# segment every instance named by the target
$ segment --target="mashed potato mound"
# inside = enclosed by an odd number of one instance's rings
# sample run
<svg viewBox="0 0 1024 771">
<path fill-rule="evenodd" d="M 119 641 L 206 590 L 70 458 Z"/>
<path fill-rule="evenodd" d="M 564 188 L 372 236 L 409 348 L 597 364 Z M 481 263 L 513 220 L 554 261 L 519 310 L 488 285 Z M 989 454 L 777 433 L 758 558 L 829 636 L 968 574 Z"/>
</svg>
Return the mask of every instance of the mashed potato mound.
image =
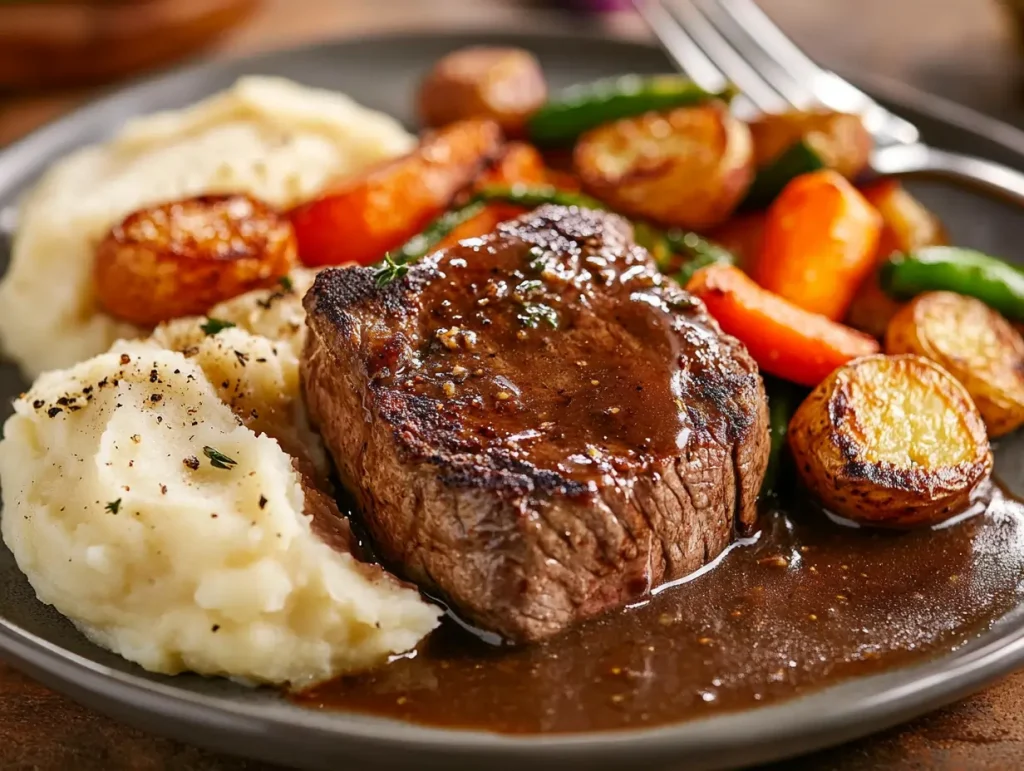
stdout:
<svg viewBox="0 0 1024 771">
<path fill-rule="evenodd" d="M 267 419 L 245 410 L 294 410 L 298 388 L 291 346 L 249 333 L 242 325 L 200 338 L 187 328 L 190 321 L 176 322 L 178 339 L 166 328 L 161 342 L 119 342 L 112 350 L 66 370 L 47 373 L 17 403 L 0 442 L 0 476 L 3 482 L 2 536 L 42 601 L 53 605 L 94 641 L 155 672 L 172 673 L 183 671 L 299 686 L 374 666 L 391 654 L 408 650 L 437 625 L 439 611 L 378 567 L 366 564 L 327 542 L 314 490 L 276 439 L 249 426 Z"/>
<path fill-rule="evenodd" d="M 102 313 L 96 306 L 92 278 L 94 248 L 110 227 L 138 208 L 194 195 L 233 192 L 248 193 L 284 209 L 316 195 L 331 178 L 356 172 L 376 162 L 408 152 L 415 140 L 392 118 L 360 106 L 342 94 L 301 86 L 279 78 L 247 76 L 227 90 L 186 109 L 156 114 L 131 121 L 108 143 L 78 150 L 52 167 L 21 204 L 10 269 L 0 287 L 0 339 L 4 350 L 31 378 L 45 370 L 67 366 L 108 349 L 117 338 L 139 337 L 142 331 Z"/>
</svg>

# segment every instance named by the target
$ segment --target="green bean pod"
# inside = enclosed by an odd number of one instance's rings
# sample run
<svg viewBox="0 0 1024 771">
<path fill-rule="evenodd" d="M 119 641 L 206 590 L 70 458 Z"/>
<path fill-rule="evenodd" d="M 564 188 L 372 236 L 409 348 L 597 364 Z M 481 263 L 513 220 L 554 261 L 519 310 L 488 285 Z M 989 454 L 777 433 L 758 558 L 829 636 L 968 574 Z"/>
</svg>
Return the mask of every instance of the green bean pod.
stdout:
<svg viewBox="0 0 1024 771">
<path fill-rule="evenodd" d="M 567 145 L 587 131 L 600 125 L 652 111 L 663 111 L 678 107 L 693 105 L 713 99 L 729 100 L 736 92 L 730 88 L 718 93 L 706 91 L 687 78 L 680 75 L 662 75 L 645 77 L 636 75 L 627 75 L 574 86 L 552 99 L 531 116 L 527 124 L 527 131 L 531 140 L 540 145 Z"/>
<path fill-rule="evenodd" d="M 915 250 L 905 254 L 895 254 L 881 267 L 880 282 L 884 291 L 897 298 L 908 298 L 927 291 L 949 291 L 977 298 L 1010 319 L 1024 322 L 1024 272 L 1009 263 L 976 250 L 956 247 L 932 246 Z"/>
</svg>

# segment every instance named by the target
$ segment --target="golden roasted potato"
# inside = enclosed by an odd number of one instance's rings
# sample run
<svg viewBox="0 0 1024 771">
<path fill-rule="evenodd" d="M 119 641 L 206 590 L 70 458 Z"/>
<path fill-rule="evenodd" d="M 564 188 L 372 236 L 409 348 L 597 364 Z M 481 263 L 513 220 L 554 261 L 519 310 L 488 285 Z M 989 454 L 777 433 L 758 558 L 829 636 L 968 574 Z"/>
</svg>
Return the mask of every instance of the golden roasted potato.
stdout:
<svg viewBox="0 0 1024 771">
<path fill-rule="evenodd" d="M 419 116 L 426 126 L 437 127 L 465 119 L 491 119 L 498 123 L 509 137 L 523 136 L 526 119 L 546 102 L 547 96 L 546 80 L 537 59 L 526 50 L 516 48 L 470 47 L 451 53 L 438 61 L 421 84 L 418 96 Z"/>
<path fill-rule="evenodd" d="M 992 457 L 982 418 L 962 385 L 934 362 L 915 355 L 885 356 L 865 356 L 837 369 L 811 393 L 795 413 L 789 425 L 788 439 L 801 479 L 827 509 L 862 524 L 886 527 L 901 527 L 935 524 L 959 513 L 969 505 L 973 491 L 991 473 Z"/>
<path fill-rule="evenodd" d="M 855 178 L 867 165 L 874 142 L 859 116 L 825 110 L 804 112 L 792 112 L 764 115 L 750 124 L 754 147 L 755 162 L 758 168 L 769 164 L 798 141 L 803 140 L 821 159 L 827 167 L 835 170 L 849 179 Z"/>
<path fill-rule="evenodd" d="M 267 205 L 246 195 L 216 195 L 195 197 L 138 210 L 113 227 L 98 246 L 94 266 L 95 291 L 100 306 L 111 315 L 141 326 L 151 326 L 174 318 L 205 313 L 213 305 L 254 289 L 271 286 L 290 271 L 296 260 L 296 241 L 290 222 Z"/>
<path fill-rule="evenodd" d="M 574 168 L 586 190 L 619 211 L 666 225 L 700 230 L 713 227 L 725 221 L 742 199 L 753 177 L 752 146 L 750 132 L 746 125 L 731 115 L 727 106 L 718 100 L 695 106 L 678 108 L 666 113 L 650 113 L 600 126 L 584 134 L 578 141 L 574 151 Z"/>
<path fill-rule="evenodd" d="M 996 437 L 1014 430 L 1024 423 L 1024 338 L 1005 318 L 979 300 L 949 292 L 930 292 L 918 296 L 899 311 L 889 324 L 885 339 L 885 349 L 889 354 L 914 353 L 936 361 L 962 383 L 973 399 L 987 427 L 989 437 Z"/>
</svg>

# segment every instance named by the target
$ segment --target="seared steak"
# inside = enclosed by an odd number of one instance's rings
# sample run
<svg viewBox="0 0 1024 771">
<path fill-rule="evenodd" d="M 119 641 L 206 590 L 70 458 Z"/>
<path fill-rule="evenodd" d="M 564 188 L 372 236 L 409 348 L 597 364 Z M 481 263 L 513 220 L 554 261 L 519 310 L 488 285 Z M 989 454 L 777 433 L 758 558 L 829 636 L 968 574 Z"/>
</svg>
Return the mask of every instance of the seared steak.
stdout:
<svg viewBox="0 0 1024 771">
<path fill-rule="evenodd" d="M 700 303 L 660 275 L 646 251 L 632 243 L 629 225 L 616 215 L 550 206 L 499 226 L 495 233 L 434 254 L 384 286 L 372 268 L 334 268 L 321 273 L 305 299 L 310 333 L 302 366 L 308 406 L 348 488 L 355 494 L 378 553 L 391 567 L 452 604 L 466 619 L 513 642 L 543 639 L 578 621 L 644 596 L 651 588 L 699 568 L 722 551 L 737 532 L 751 531 L 769 446 L 765 394 L 756 366 L 738 341 L 723 335 Z"/>
</svg>

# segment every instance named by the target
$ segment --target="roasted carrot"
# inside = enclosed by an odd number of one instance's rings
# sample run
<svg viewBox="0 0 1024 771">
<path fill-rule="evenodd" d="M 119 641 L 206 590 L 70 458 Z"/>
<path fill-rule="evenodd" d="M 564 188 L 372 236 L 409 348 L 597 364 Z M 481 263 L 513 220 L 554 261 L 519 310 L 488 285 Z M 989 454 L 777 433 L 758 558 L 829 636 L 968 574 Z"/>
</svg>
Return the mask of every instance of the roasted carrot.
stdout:
<svg viewBox="0 0 1024 771">
<path fill-rule="evenodd" d="M 926 246 L 948 244 L 948 236 L 940 220 L 904 188 L 897 180 L 887 179 L 865 186 L 861 191 L 864 198 L 878 211 L 882 218 L 882 228 L 877 251 L 879 261 L 886 259 L 895 251 L 905 252 Z"/>
<path fill-rule="evenodd" d="M 764 372 L 807 386 L 815 386 L 839 366 L 852 359 L 880 351 L 879 344 L 873 338 L 837 323 L 820 314 L 812 313 L 761 287 L 736 267 L 724 265 L 712 265 L 697 271 L 686 286 L 687 290 L 702 300 L 724 331 L 743 342 L 752 356 Z"/>
<path fill-rule="evenodd" d="M 759 284 L 805 309 L 838 321 L 844 317 L 859 286 L 875 266 L 875 255 L 882 225 L 881 216 L 849 182 L 835 171 L 822 170 L 798 177 L 788 184 L 769 209 L 765 224 L 764 241 L 753 274 Z"/>
<path fill-rule="evenodd" d="M 501 131 L 495 123 L 488 121 L 461 121 L 425 137 L 418 148 L 408 155 L 376 167 L 340 183 L 318 198 L 291 211 L 291 220 L 296 234 L 300 260 L 310 266 L 335 265 L 350 262 L 369 264 L 379 261 L 387 251 L 401 245 L 444 211 L 458 191 L 470 185 L 486 163 L 498 154 L 501 143 Z"/>
<path fill-rule="evenodd" d="M 861 189 L 864 198 L 881 214 L 883 224 L 875 259 L 876 267 L 895 252 L 906 252 L 926 246 L 948 244 L 948 236 L 940 220 L 918 201 L 897 180 L 881 180 Z M 889 321 L 903 305 L 885 293 L 879 285 L 877 271 L 872 271 L 860 286 L 848 310 L 845 321 L 852 326 L 880 338 L 884 336 Z"/>
<path fill-rule="evenodd" d="M 546 169 L 546 176 L 545 183 L 565 192 L 578 192 L 581 188 L 581 184 L 578 178 L 574 174 L 556 169 Z"/>
<path fill-rule="evenodd" d="M 749 272 L 753 269 L 760 255 L 764 239 L 764 230 L 766 215 L 763 211 L 736 215 L 707 233 L 708 239 L 728 250 L 735 256 L 737 265 Z"/>
<path fill-rule="evenodd" d="M 479 237 L 493 232 L 499 223 L 512 219 L 527 211 L 521 207 L 503 203 L 491 203 L 486 205 L 480 213 L 455 228 L 436 245 L 435 249 L 446 248 L 466 239 Z"/>
<path fill-rule="evenodd" d="M 506 144 L 501 154 L 492 167 L 482 174 L 474 186 L 478 188 L 494 185 L 504 185 L 525 184 L 530 185 L 545 184 L 547 180 L 547 172 L 542 155 L 534 146 L 523 142 L 511 142 Z"/>
</svg>

